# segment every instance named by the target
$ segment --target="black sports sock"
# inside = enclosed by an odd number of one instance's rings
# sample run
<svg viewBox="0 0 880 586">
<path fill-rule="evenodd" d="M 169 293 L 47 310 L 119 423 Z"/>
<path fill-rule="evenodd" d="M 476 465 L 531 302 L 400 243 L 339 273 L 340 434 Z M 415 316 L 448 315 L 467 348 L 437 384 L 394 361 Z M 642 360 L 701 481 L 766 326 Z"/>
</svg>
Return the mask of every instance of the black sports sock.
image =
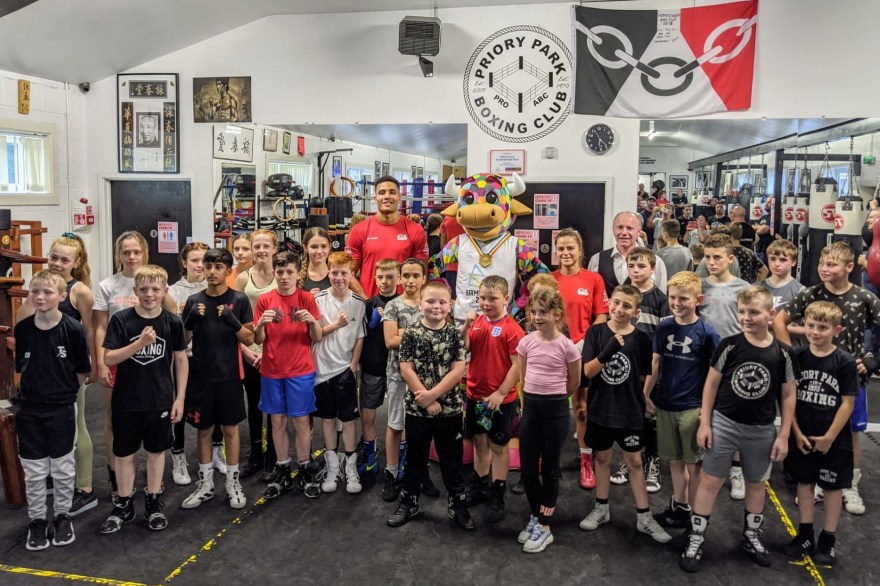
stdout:
<svg viewBox="0 0 880 586">
<path fill-rule="evenodd" d="M 814 536 L 814 527 L 812 523 L 800 523 L 798 530 L 798 537 L 807 538 L 812 540 Z"/>
<path fill-rule="evenodd" d="M 607 505 L 609 501 L 609 499 L 605 498 L 606 499 L 596 498 L 595 501 L 597 505 Z"/>
<path fill-rule="evenodd" d="M 738 460 L 733 460 L 731 465 L 733 466 L 731 467 L 741 467 L 741 462 Z"/>
<path fill-rule="evenodd" d="M 643 508 L 645 509 L 639 508 L 637 506 L 637 514 L 642 514 L 650 512 L 650 508 Z"/>
<path fill-rule="evenodd" d="M 823 530 L 820 532 L 818 540 L 817 549 L 822 552 L 828 554 L 835 545 L 836 541 L 836 533 Z"/>
</svg>

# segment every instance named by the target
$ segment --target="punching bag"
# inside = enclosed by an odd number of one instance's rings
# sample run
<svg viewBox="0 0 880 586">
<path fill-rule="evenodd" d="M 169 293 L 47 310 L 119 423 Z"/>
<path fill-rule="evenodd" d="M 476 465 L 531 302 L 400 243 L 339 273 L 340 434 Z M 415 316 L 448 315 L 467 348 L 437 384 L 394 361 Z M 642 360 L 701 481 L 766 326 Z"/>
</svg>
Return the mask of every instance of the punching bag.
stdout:
<svg viewBox="0 0 880 586">
<path fill-rule="evenodd" d="M 822 249 L 830 244 L 834 228 L 834 219 L 836 212 L 836 202 L 838 198 L 838 185 L 836 180 L 832 177 L 820 175 L 812 185 L 809 194 L 809 216 L 808 221 L 809 229 L 804 263 L 801 272 L 801 283 L 807 286 L 818 284 L 820 280 L 818 274 L 819 257 Z"/>
<path fill-rule="evenodd" d="M 840 197 L 835 204 L 834 229 L 834 241 L 845 241 L 852 249 L 857 260 L 861 254 L 863 247 L 863 243 L 861 235 L 861 229 L 865 222 L 864 203 L 861 197 L 850 193 Z M 861 270 L 852 270 L 848 278 L 853 284 L 861 286 Z"/>
</svg>

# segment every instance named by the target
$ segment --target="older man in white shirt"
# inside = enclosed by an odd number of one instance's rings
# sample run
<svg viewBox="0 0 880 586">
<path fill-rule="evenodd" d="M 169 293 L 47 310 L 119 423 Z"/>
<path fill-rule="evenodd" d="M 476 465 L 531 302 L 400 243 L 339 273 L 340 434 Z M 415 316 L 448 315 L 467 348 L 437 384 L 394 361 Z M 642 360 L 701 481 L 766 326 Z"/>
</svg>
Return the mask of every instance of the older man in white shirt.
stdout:
<svg viewBox="0 0 880 586">
<path fill-rule="evenodd" d="M 628 282 L 628 273 L 626 259 L 627 254 L 638 246 L 637 240 L 642 229 L 642 217 L 635 212 L 626 211 L 618 213 L 613 219 L 612 226 L 615 246 L 595 254 L 590 258 L 588 269 L 601 275 L 605 281 L 606 291 L 609 297 L 616 286 Z M 662 259 L 657 258 L 654 276 L 655 287 L 666 293 L 667 271 Z"/>
</svg>

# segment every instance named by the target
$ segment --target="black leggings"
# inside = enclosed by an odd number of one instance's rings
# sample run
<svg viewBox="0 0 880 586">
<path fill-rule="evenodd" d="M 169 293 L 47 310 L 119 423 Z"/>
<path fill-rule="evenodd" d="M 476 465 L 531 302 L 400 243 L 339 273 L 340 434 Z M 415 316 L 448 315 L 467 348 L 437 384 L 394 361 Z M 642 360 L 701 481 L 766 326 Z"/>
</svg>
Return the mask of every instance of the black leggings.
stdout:
<svg viewBox="0 0 880 586">
<path fill-rule="evenodd" d="M 540 513 L 541 507 L 554 508 L 558 497 L 561 477 L 560 460 L 563 443 L 569 432 L 570 422 L 570 414 L 567 396 L 549 399 L 536 399 L 525 393 L 524 405 L 519 434 L 522 482 L 528 499 L 531 515 L 538 517 L 540 523 L 545 524 L 549 522 L 549 517 Z"/>
<path fill-rule="evenodd" d="M 258 407 L 261 391 L 260 372 L 245 361 L 244 366 L 245 377 L 243 381 L 246 393 L 248 424 L 250 440 L 252 451 L 258 444 L 261 451 L 263 436 L 263 414 Z M 275 456 L 274 445 L 271 429 L 271 421 L 267 427 L 267 449 L 266 454 L 274 461 Z"/>
</svg>

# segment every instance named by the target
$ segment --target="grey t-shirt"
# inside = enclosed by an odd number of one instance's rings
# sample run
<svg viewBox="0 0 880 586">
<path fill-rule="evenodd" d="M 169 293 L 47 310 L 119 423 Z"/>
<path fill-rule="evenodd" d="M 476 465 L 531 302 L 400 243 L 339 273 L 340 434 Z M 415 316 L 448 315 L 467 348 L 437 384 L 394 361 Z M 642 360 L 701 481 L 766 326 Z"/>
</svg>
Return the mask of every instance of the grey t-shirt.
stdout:
<svg viewBox="0 0 880 586">
<path fill-rule="evenodd" d="M 666 266 L 668 276 L 670 277 L 681 271 L 693 271 L 693 259 L 689 249 L 680 245 L 666 246 L 656 251 L 656 255 L 660 257 L 664 262 Z"/>
<path fill-rule="evenodd" d="M 788 304 L 804 287 L 801 283 L 794 279 L 792 279 L 787 283 L 778 287 L 772 286 L 767 279 L 758 284 L 769 290 L 773 296 L 773 308 L 778 311 L 786 307 Z"/>
<path fill-rule="evenodd" d="M 399 296 L 386 303 L 383 315 L 383 328 L 385 321 L 391 321 L 396 322 L 399 328 L 409 328 L 420 322 L 422 315 L 418 306 L 412 307 L 404 302 L 403 296 Z M 388 359 L 386 371 L 386 377 L 390 379 L 399 381 L 402 380 L 399 367 L 399 349 L 391 349 L 388 354 Z"/>
<path fill-rule="evenodd" d="M 715 329 L 722 339 L 740 332 L 741 328 L 738 322 L 737 295 L 742 290 L 749 287 L 749 283 L 736 277 L 731 281 L 722 285 L 714 284 L 707 278 L 702 279 L 703 302 L 700 308 L 700 317 Z"/>
</svg>

